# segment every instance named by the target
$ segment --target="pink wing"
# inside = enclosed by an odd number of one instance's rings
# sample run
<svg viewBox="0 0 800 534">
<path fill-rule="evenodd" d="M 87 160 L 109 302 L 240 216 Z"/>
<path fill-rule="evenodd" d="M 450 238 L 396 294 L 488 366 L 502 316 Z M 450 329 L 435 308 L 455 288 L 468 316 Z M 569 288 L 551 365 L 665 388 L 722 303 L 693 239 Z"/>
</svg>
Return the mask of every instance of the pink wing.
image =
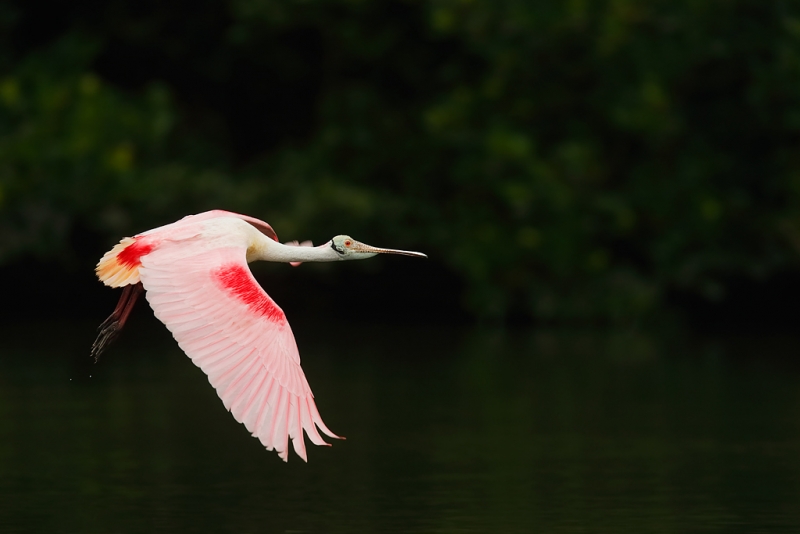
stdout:
<svg viewBox="0 0 800 534">
<path fill-rule="evenodd" d="M 194 223 L 210 220 L 210 219 L 232 217 L 244 220 L 256 228 L 262 233 L 275 241 L 279 241 L 277 235 L 273 228 L 268 223 L 256 218 L 224 210 L 217 209 L 186 216 L 174 223 L 147 231 L 137 235 L 144 235 L 161 232 L 166 229 L 173 229 L 180 226 L 194 225 Z"/>
<path fill-rule="evenodd" d="M 179 242 L 167 243 L 141 258 L 140 277 L 147 292 L 146 297 L 157 316 L 173 334 L 179 345 L 198 367 L 204 371 L 226 407 L 268 450 L 275 449 L 284 461 L 288 461 L 288 439 L 291 438 L 295 452 L 307 462 L 303 429 L 314 444 L 327 445 L 318 432 L 316 426 L 330 437 L 338 437 L 325 426 L 316 408 L 311 390 L 300 366 L 300 358 L 293 334 L 283 312 L 254 279 L 246 263 L 245 245 L 211 248 L 201 239 L 190 239 Z"/>
</svg>

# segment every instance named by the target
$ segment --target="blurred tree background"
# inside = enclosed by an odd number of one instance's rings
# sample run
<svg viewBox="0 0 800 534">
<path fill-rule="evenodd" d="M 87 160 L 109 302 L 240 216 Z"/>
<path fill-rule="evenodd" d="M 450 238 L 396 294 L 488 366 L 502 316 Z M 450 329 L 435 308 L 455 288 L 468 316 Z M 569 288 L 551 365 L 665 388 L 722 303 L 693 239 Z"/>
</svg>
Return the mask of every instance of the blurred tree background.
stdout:
<svg viewBox="0 0 800 534">
<path fill-rule="evenodd" d="M 424 269 L 399 267 L 382 283 L 414 288 L 428 268 L 469 316 L 502 320 L 513 316 L 556 323 L 629 323 L 676 304 L 684 311 L 703 302 L 724 303 L 740 285 L 797 280 L 800 222 L 800 4 L 788 1 L 738 0 L 495 0 L 371 0 L 87 1 L 68 3 L 15 0 L 0 2 L 0 265 L 5 265 L 7 289 L 37 275 L 36 262 L 70 272 L 88 267 L 119 238 L 206 209 L 225 208 L 268 220 L 284 240 L 311 238 L 319 242 L 343 232 L 377 245 L 423 250 L 431 256 Z M 341 282 L 349 271 L 313 271 L 309 274 Z M 428 299 L 441 298 L 422 282 Z"/>
</svg>

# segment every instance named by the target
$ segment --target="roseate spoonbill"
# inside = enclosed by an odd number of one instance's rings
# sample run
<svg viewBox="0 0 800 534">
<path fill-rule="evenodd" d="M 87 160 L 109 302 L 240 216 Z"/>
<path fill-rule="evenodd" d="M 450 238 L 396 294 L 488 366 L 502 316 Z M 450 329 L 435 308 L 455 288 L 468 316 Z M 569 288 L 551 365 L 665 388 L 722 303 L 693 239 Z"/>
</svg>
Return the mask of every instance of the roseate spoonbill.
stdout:
<svg viewBox="0 0 800 534">
<path fill-rule="evenodd" d="M 143 290 L 157 318 L 165 324 L 183 350 L 207 375 L 226 408 L 269 450 L 275 450 L 284 461 L 288 461 L 288 438 L 292 439 L 294 451 L 307 462 L 303 430 L 315 445 L 327 445 L 315 427 L 332 438 L 337 438 L 322 421 L 302 369 L 295 340 L 284 313 L 259 285 L 246 264 L 258 260 L 293 263 L 365 259 L 380 253 L 427 257 L 421 253 L 372 247 L 341 234 L 319 247 L 311 247 L 309 242 L 280 244 L 271 226 L 261 220 L 230 212 L 216 210 L 186 217 L 176 222 L 124 239 L 103 256 L 96 268 L 99 279 L 110 287 L 124 287 L 117 308 L 101 325 L 91 353 L 96 360 L 122 328 L 137 298 Z"/>
</svg>

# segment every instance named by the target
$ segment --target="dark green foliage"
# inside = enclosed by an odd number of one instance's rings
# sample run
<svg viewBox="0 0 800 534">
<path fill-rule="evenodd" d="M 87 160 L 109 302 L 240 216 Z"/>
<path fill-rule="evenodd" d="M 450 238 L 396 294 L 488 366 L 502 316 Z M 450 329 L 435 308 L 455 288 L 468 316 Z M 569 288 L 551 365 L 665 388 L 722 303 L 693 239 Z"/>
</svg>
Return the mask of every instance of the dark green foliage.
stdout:
<svg viewBox="0 0 800 534">
<path fill-rule="evenodd" d="M 269 220 L 284 238 L 325 238 L 345 231 L 370 241 L 424 250 L 467 283 L 466 304 L 478 315 L 500 317 L 512 311 L 552 320 L 628 320 L 652 312 L 673 288 L 719 300 L 730 277 L 763 277 L 797 265 L 800 229 L 800 11 L 793 2 L 734 1 L 548 0 L 401 2 L 341 0 L 318 2 L 259 0 L 149 5 L 114 0 L 58 13 L 60 22 L 32 34 L 34 6 L 20 2 L 0 8 L 0 25 L 6 29 L 0 83 L 0 262 L 30 254 L 67 255 L 70 231 L 78 224 L 114 238 L 214 206 L 240 211 Z"/>
</svg>

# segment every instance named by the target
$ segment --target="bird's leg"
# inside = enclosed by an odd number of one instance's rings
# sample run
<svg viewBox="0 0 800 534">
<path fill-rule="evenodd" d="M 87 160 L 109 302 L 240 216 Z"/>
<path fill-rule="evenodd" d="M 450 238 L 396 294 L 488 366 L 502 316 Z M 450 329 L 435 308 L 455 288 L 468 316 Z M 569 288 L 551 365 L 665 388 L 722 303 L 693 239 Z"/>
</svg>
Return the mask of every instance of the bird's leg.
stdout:
<svg viewBox="0 0 800 534">
<path fill-rule="evenodd" d="M 113 341 L 117 338 L 127 319 L 137 299 L 144 289 L 141 283 L 125 286 L 116 308 L 108 318 L 98 327 L 99 333 L 95 341 L 92 346 L 90 356 L 97 362 L 100 356 Z"/>
</svg>

